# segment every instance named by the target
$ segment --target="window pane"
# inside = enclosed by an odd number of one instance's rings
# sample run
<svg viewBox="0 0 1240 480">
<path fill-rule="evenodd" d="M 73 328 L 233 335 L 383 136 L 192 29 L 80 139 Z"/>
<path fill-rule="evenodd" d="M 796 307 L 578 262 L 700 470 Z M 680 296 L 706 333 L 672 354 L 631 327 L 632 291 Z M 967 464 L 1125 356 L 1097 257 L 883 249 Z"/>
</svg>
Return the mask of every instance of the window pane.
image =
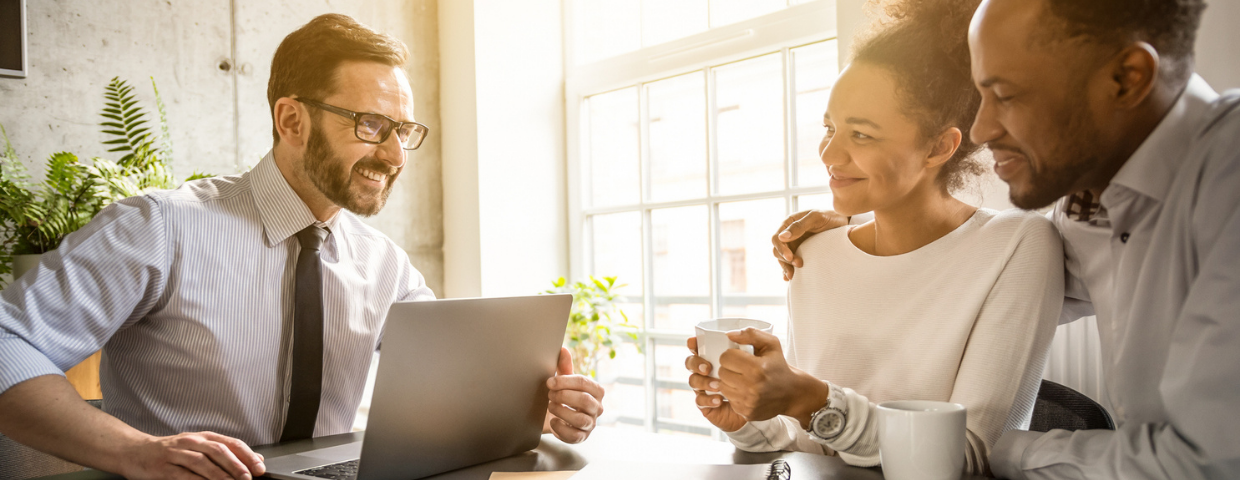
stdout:
<svg viewBox="0 0 1240 480">
<path fill-rule="evenodd" d="M 589 165 L 592 181 L 591 186 L 593 206 L 605 206 L 638 203 L 639 197 L 638 96 L 636 87 L 592 96 L 588 98 Z"/>
<path fill-rule="evenodd" d="M 833 210 L 833 196 L 829 193 L 826 194 L 804 195 L 797 197 L 797 211 L 802 211 L 811 209 L 816 210 Z"/>
<path fill-rule="evenodd" d="M 626 285 L 615 290 L 624 296 L 626 301 L 618 305 L 634 326 L 643 325 L 643 307 L 642 303 L 643 285 L 641 247 L 642 221 L 641 212 L 625 212 L 616 214 L 591 216 L 593 235 L 593 265 L 592 274 L 597 277 L 617 276 L 617 285 Z"/>
<path fill-rule="evenodd" d="M 783 198 L 719 204 L 720 236 L 720 273 L 724 308 L 721 316 L 733 316 L 753 318 L 770 322 L 775 326 L 775 334 L 782 336 L 786 334 L 786 284 L 782 279 L 782 271 L 771 253 L 770 238 L 787 214 Z"/>
<path fill-rule="evenodd" d="M 598 422 L 605 425 L 628 424 L 644 424 L 646 399 L 643 381 L 645 374 L 645 356 L 638 351 L 634 343 L 625 342 L 617 347 L 617 356 L 613 359 L 604 358 L 600 363 L 598 380 L 607 392 L 603 399 L 604 415 Z"/>
<path fill-rule="evenodd" d="M 719 176 L 718 192 L 725 195 L 763 191 L 774 191 L 784 188 L 784 124 L 782 60 L 779 54 L 772 54 L 713 69 L 716 85 L 717 144 Z"/>
<path fill-rule="evenodd" d="M 695 432 L 685 432 L 709 435 L 710 423 L 703 416 L 696 406 L 695 395 L 688 385 L 689 372 L 684 367 L 685 358 L 690 354 L 684 342 L 660 340 L 656 343 L 654 358 L 656 366 L 656 379 L 658 387 L 656 398 L 661 429 L 674 428 L 669 423 L 698 427 Z"/>
<path fill-rule="evenodd" d="M 582 65 L 621 54 L 636 50 L 640 47 L 640 0 L 575 0 L 573 6 L 575 21 L 573 49 L 576 64 Z"/>
<path fill-rule="evenodd" d="M 676 208 L 653 210 L 651 214 L 652 229 L 653 281 L 654 302 L 655 306 L 654 328 L 674 330 L 691 334 L 696 323 L 710 318 L 709 253 L 708 218 L 706 206 L 692 206 Z"/>
<path fill-rule="evenodd" d="M 822 121 L 831 89 L 838 75 L 838 62 L 837 41 L 831 40 L 791 50 L 793 58 L 795 74 L 796 106 L 796 151 L 795 156 L 798 166 L 796 184 L 800 186 L 814 186 L 827 185 L 829 178 L 825 167 L 821 162 L 818 150 L 819 143 L 825 132 Z"/>
<path fill-rule="evenodd" d="M 649 196 L 651 201 L 666 201 L 706 197 L 706 153 L 707 145 L 705 115 L 705 82 L 702 74 L 697 72 L 648 84 L 650 160 L 651 187 Z"/>
<path fill-rule="evenodd" d="M 786 0 L 710 0 L 710 24 L 712 28 L 734 23 L 783 9 L 786 5 Z"/>
<path fill-rule="evenodd" d="M 707 0 L 642 0 L 642 46 L 651 46 L 677 39 L 704 31 L 708 28 L 708 17 Z"/>
</svg>

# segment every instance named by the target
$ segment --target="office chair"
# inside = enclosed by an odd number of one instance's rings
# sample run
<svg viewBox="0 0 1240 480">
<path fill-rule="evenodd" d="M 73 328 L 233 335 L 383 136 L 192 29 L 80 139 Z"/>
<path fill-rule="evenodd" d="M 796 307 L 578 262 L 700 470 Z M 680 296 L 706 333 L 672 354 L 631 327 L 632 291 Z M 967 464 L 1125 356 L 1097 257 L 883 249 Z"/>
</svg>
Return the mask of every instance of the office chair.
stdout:
<svg viewBox="0 0 1240 480">
<path fill-rule="evenodd" d="M 1115 425 L 1105 408 L 1085 395 L 1069 387 L 1044 379 L 1041 383 L 1032 415 L 1029 431 L 1047 432 L 1052 429 L 1060 429 L 1072 431 L 1084 429 L 1102 429 L 1115 430 Z"/>
<path fill-rule="evenodd" d="M 3 435 L 0 435 L 0 480 L 21 480 L 57 474 L 81 471 L 83 467 L 60 459 L 54 456 L 43 453 L 21 444 Z M 87 400 L 88 403 L 97 408 L 101 408 L 101 400 Z"/>
</svg>

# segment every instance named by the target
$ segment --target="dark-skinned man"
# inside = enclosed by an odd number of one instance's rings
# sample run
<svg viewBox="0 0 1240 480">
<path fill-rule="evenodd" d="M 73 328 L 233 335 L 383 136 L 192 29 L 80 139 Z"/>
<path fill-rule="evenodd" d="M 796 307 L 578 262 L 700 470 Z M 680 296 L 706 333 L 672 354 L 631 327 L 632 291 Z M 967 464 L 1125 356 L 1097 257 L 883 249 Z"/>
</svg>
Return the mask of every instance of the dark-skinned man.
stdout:
<svg viewBox="0 0 1240 480">
<path fill-rule="evenodd" d="M 1021 208 L 1054 207 L 1050 215 L 1064 239 L 1067 294 L 1063 322 L 1097 314 L 1106 387 L 1119 428 L 1114 431 L 1005 432 L 989 458 L 995 475 L 1015 479 L 1089 478 L 1142 479 L 1240 478 L 1240 309 L 1240 93 L 1220 95 L 1193 72 L 1193 46 L 1204 3 L 1199 0 L 987 0 L 979 7 L 969 31 L 973 76 L 984 101 L 970 135 L 994 152 L 996 173 L 1009 184 L 1012 203 Z M 807 235 L 844 224 L 848 220 L 830 212 L 802 212 L 788 219 L 772 241 L 789 279 L 801 261 L 792 251 Z"/>
</svg>

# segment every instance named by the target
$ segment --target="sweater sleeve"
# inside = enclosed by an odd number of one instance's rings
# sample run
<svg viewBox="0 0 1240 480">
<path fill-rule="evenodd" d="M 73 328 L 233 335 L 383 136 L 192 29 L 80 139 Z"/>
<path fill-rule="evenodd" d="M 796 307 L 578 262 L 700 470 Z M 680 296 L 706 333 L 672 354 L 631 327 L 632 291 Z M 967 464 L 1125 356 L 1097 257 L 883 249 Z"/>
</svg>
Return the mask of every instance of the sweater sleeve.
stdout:
<svg viewBox="0 0 1240 480">
<path fill-rule="evenodd" d="M 765 421 L 750 421 L 735 432 L 724 432 L 735 446 L 743 451 L 756 452 L 794 451 L 829 455 L 833 453 L 830 449 L 814 441 L 795 419 L 781 415 Z M 784 350 L 788 363 L 794 368 L 798 367 L 795 351 L 795 335 L 793 323 L 789 320 L 787 346 Z"/>
<path fill-rule="evenodd" d="M 974 473 L 989 473 L 988 455 L 1004 431 L 1027 428 L 1040 384 L 1049 345 L 1054 335 L 1062 307 L 1064 287 L 1062 243 L 1052 225 L 1044 221 L 1029 221 L 1008 261 L 982 307 L 969 338 L 950 401 L 967 406 L 967 468 Z"/>
<path fill-rule="evenodd" d="M 978 314 L 957 373 L 950 401 L 966 406 L 966 465 L 970 473 L 981 474 L 989 471 L 987 460 L 990 449 L 1006 430 L 1026 427 L 1036 398 L 1048 348 L 1058 322 L 1063 298 L 1062 245 L 1050 222 L 1038 216 L 1027 222 L 1016 240 L 1016 245 Z M 837 452 L 849 465 L 869 467 L 879 465 L 877 406 L 863 395 L 845 387 L 849 415 L 843 433 L 825 445 Z"/>
<path fill-rule="evenodd" d="M 747 423 L 740 429 L 734 432 L 725 432 L 733 444 L 739 449 L 750 452 L 766 452 L 785 451 L 802 452 L 826 455 L 834 454 L 830 449 L 814 441 L 795 419 L 783 415 L 764 421 L 752 421 Z"/>
</svg>

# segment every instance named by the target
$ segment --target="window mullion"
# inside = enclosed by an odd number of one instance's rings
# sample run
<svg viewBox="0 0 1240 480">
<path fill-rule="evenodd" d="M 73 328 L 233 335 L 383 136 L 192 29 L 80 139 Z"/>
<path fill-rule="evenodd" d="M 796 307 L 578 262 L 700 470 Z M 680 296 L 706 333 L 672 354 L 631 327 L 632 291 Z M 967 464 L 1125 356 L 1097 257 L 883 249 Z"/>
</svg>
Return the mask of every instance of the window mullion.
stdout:
<svg viewBox="0 0 1240 480">
<path fill-rule="evenodd" d="M 640 329 L 641 340 L 645 349 L 644 377 L 643 382 L 646 395 L 645 401 L 646 405 L 644 420 L 646 431 L 656 432 L 657 402 L 657 392 L 654 381 L 656 371 L 657 371 L 654 358 L 653 339 L 645 333 L 653 326 L 655 312 L 653 258 L 652 214 L 650 208 L 642 208 L 642 231 L 643 291 L 643 323 Z"/>
<path fill-rule="evenodd" d="M 795 97 L 796 93 L 795 76 L 795 68 L 790 48 L 784 47 L 781 51 L 781 59 L 783 63 L 784 111 L 785 155 L 785 181 L 784 190 L 786 191 L 796 185 L 797 169 L 796 154 L 796 122 Z"/>
</svg>

